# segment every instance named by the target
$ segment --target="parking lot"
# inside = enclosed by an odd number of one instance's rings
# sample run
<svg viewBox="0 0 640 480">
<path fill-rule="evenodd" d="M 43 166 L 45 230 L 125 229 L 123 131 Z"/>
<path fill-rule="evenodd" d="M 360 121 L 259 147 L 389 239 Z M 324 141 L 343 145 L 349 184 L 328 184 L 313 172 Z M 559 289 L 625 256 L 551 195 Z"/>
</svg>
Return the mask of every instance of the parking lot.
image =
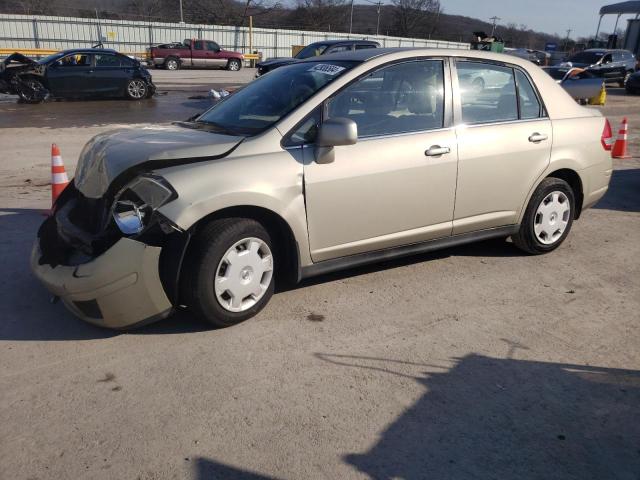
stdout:
<svg viewBox="0 0 640 480">
<path fill-rule="evenodd" d="M 209 107 L 208 89 L 235 88 L 253 77 L 253 69 L 239 71 L 152 71 L 159 90 L 154 99 L 138 103 L 118 100 L 49 102 L 41 105 L 17 104 L 14 98 L 0 96 L 0 260 L 4 274 L 0 278 L 0 478 L 240 479 L 370 478 L 481 479 L 543 478 L 548 479 L 637 479 L 640 471 L 640 108 L 640 96 L 628 97 L 623 89 L 611 88 L 604 111 L 615 130 L 624 116 L 629 117 L 631 160 L 617 160 L 609 194 L 576 222 L 565 244 L 546 256 L 525 256 L 508 242 L 490 241 L 320 277 L 276 294 L 262 314 L 236 327 L 215 331 L 182 312 L 159 323 L 126 334 L 99 329 L 74 318 L 61 304 L 50 305 L 47 293 L 28 270 L 29 253 L 44 211 L 50 206 L 50 147 L 57 142 L 70 174 L 84 144 L 97 133 L 126 125 L 183 120 Z"/>
</svg>

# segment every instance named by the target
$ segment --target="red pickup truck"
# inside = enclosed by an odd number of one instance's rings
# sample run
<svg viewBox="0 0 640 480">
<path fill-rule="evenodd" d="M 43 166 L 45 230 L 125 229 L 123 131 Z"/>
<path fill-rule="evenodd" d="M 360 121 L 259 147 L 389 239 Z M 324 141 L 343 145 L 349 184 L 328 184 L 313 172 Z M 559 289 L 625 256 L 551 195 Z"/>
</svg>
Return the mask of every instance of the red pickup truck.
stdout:
<svg viewBox="0 0 640 480">
<path fill-rule="evenodd" d="M 147 50 L 150 65 L 152 65 L 170 70 L 176 70 L 183 67 L 212 67 L 225 68 L 231 71 L 237 71 L 241 69 L 244 58 L 242 53 L 224 50 L 215 42 L 207 40 L 193 40 L 185 40 L 181 43 L 164 44 L 152 47 Z"/>
</svg>

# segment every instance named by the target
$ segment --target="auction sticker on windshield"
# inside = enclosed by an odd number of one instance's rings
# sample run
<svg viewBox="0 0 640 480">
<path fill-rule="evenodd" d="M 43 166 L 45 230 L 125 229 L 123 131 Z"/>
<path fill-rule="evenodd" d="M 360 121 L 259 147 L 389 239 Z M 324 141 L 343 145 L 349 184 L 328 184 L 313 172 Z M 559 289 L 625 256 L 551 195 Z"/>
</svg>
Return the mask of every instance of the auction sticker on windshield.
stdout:
<svg viewBox="0 0 640 480">
<path fill-rule="evenodd" d="M 335 75 L 346 69 L 345 67 L 329 64 L 318 64 L 310 68 L 309 71 L 323 73 L 329 75 Z"/>
</svg>

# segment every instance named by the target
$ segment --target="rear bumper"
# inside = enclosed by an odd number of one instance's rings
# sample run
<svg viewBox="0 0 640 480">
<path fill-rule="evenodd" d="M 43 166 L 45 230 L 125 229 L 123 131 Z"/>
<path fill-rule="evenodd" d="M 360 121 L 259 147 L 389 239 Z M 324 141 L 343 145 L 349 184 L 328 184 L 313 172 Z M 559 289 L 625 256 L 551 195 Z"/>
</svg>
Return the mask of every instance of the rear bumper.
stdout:
<svg viewBox="0 0 640 480">
<path fill-rule="evenodd" d="M 164 318 L 172 312 L 172 305 L 164 290 L 160 279 L 159 270 L 160 247 L 153 247 L 132 239 L 122 238 L 104 253 L 87 263 L 74 266 L 40 264 L 41 255 L 39 240 L 35 242 L 31 257 L 31 267 L 35 275 L 53 295 L 60 297 L 68 309 L 80 318 L 90 323 L 104 327 L 116 329 L 129 328 Z"/>
</svg>

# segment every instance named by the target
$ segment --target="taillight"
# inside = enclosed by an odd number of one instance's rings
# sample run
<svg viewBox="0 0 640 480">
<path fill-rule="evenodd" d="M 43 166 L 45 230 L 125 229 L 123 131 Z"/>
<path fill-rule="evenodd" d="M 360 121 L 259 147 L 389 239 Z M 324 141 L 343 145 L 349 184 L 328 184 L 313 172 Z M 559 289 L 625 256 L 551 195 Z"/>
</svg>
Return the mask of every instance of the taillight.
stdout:
<svg viewBox="0 0 640 480">
<path fill-rule="evenodd" d="M 605 151 L 611 151 L 614 143 L 614 139 L 611 126 L 609 120 L 605 118 L 605 125 L 602 134 L 601 139 L 601 143 Z"/>
</svg>

